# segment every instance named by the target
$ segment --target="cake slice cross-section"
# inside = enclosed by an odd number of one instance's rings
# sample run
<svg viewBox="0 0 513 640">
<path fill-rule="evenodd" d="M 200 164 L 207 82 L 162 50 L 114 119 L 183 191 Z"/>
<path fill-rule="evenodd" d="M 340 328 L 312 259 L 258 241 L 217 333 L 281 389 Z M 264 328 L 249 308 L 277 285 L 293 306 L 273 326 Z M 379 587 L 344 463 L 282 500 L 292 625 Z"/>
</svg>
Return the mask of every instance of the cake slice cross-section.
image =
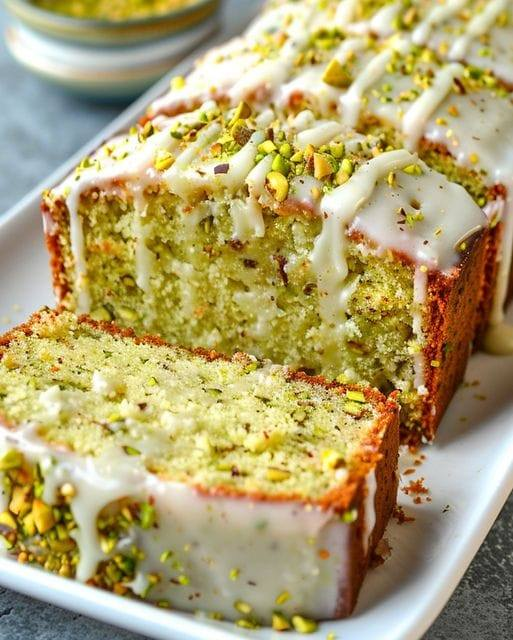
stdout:
<svg viewBox="0 0 513 640">
<path fill-rule="evenodd" d="M 0 468 L 1 478 L 0 541 L 5 553 L 23 562 L 127 596 L 144 598 L 163 607 L 209 611 L 213 616 L 236 620 L 244 627 L 273 622 L 279 628 L 348 615 L 353 607 L 372 552 L 382 534 L 395 502 L 397 486 L 398 406 L 374 390 L 331 383 L 238 353 L 230 359 L 208 351 L 188 351 L 168 345 L 155 338 L 135 338 L 132 331 L 45 309 L 0 339 Z"/>
<path fill-rule="evenodd" d="M 238 350 L 345 382 L 360 382 L 388 392 L 398 388 L 406 437 L 432 439 L 446 406 L 462 376 L 475 330 L 484 286 L 489 229 L 486 216 L 461 186 L 452 183 L 406 149 L 394 149 L 382 137 L 349 132 L 337 120 L 316 118 L 310 109 L 285 117 L 270 109 L 253 112 L 245 102 L 228 111 L 211 101 L 194 112 L 169 118 L 160 117 L 108 143 L 63 183 L 46 194 L 43 209 L 58 302 L 68 309 L 89 314 L 190 347 L 205 346 L 228 354 Z"/>
</svg>

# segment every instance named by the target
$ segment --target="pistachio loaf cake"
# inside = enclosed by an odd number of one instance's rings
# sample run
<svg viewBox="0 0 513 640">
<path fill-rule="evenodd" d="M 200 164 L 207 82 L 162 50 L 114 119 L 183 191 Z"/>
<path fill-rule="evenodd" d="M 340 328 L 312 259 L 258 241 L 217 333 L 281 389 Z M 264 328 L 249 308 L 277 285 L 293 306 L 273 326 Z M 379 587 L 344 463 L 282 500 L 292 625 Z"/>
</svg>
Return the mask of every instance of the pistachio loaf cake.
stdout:
<svg viewBox="0 0 513 640">
<path fill-rule="evenodd" d="M 388 392 L 399 388 L 405 429 L 410 437 L 431 439 L 448 402 L 463 373 L 475 327 L 484 280 L 488 230 L 486 217 L 463 188 L 430 169 L 413 152 L 392 148 L 382 138 L 350 132 L 335 120 L 317 119 L 309 109 L 284 119 L 271 109 L 253 113 L 245 102 L 227 112 L 211 101 L 196 111 L 169 118 L 160 117 L 105 145 L 61 185 L 45 195 L 44 212 L 47 240 L 52 254 L 55 289 L 62 306 L 160 336 L 186 346 L 202 346 L 229 353 L 239 350 L 347 382 L 360 381 Z"/>
<path fill-rule="evenodd" d="M 343 123 L 362 132 L 383 135 L 393 144 L 416 150 L 427 164 L 464 186 L 485 211 L 494 230 L 489 247 L 488 284 L 480 313 L 484 325 L 490 314 L 492 328 L 486 344 L 493 352 L 508 352 L 513 346 L 500 329 L 511 280 L 511 257 L 513 253 L 513 209 L 510 194 L 513 188 L 513 111 L 511 89 L 513 74 L 513 30 L 511 3 L 506 0 L 425 0 L 320 2 L 313 0 L 298 3 L 288 2 L 271 3 L 244 36 L 218 48 L 203 58 L 189 77 L 176 79 L 170 91 L 151 105 L 148 114 L 175 114 L 212 96 L 234 106 L 240 100 L 259 105 L 271 103 L 288 113 L 309 108 L 320 117 L 337 117 Z"/>
<path fill-rule="evenodd" d="M 345 616 L 351 612 L 372 551 L 380 538 L 396 500 L 398 439 L 397 405 L 375 391 L 323 381 L 240 353 L 229 359 L 212 352 L 171 347 L 156 338 L 135 338 L 132 331 L 45 309 L 0 339 L 0 474 L 1 478 L 0 547 L 19 560 L 130 597 L 139 597 L 164 607 L 208 611 L 214 618 L 234 619 L 243 629 L 271 623 L 279 630 L 313 631 L 316 620 Z"/>
</svg>

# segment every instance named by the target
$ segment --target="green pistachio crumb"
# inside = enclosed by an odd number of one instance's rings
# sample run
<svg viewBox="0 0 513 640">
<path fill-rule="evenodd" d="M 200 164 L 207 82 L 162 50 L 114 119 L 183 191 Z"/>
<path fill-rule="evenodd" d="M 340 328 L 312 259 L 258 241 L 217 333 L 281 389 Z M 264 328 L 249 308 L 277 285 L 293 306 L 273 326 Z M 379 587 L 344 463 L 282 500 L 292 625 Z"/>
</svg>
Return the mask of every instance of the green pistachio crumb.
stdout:
<svg viewBox="0 0 513 640">
<path fill-rule="evenodd" d="M 140 526 L 144 529 L 148 529 L 152 527 L 155 523 L 156 516 L 156 512 L 154 507 L 148 503 L 142 503 L 140 506 L 140 515 L 139 513 L 140 521 Z"/>
<path fill-rule="evenodd" d="M 280 631 L 285 631 L 291 629 L 291 624 L 285 616 L 279 612 L 274 612 L 272 615 L 272 626 L 273 630 Z"/>
<path fill-rule="evenodd" d="M 291 167 L 291 163 L 286 158 L 281 155 L 276 155 L 272 163 L 272 171 L 278 172 L 285 176 L 289 174 Z"/>
<path fill-rule="evenodd" d="M 141 452 L 135 448 L 128 445 L 124 445 L 126 446 L 123 446 L 123 449 L 127 455 L 132 456 L 137 456 L 141 454 Z"/>
<path fill-rule="evenodd" d="M 7 471 L 13 469 L 18 468 L 22 465 L 23 461 L 23 455 L 18 451 L 13 449 L 6 452 L 0 460 L 0 471 Z"/>
<path fill-rule="evenodd" d="M 252 612 L 252 608 L 250 604 L 241 600 L 236 600 L 233 605 L 235 609 L 244 615 L 248 615 Z"/>
<path fill-rule="evenodd" d="M 174 552 L 170 550 L 166 550 L 162 552 L 160 556 L 160 562 L 163 563 L 167 562 L 168 559 L 172 557 Z"/>
<path fill-rule="evenodd" d="M 291 596 L 289 592 L 287 591 L 283 591 L 276 597 L 275 602 L 276 604 L 280 606 L 289 600 Z"/>
<path fill-rule="evenodd" d="M 259 628 L 259 626 L 254 620 L 246 619 L 238 619 L 235 624 L 239 627 L 245 629 L 251 630 L 255 630 Z"/>
<path fill-rule="evenodd" d="M 405 167 L 404 166 L 403 172 L 409 175 L 414 175 L 419 176 L 423 174 L 422 168 L 418 165 L 416 164 L 412 164 Z"/>
<path fill-rule="evenodd" d="M 346 393 L 346 397 L 350 400 L 360 403 L 365 403 L 366 399 L 364 394 L 362 391 L 348 390 Z"/>
<path fill-rule="evenodd" d="M 299 633 L 306 634 L 313 633 L 317 630 L 318 626 L 315 621 L 304 617 L 299 615 L 292 616 L 292 623 L 295 630 Z"/>
<path fill-rule="evenodd" d="M 350 524 L 356 521 L 358 517 L 358 513 L 357 509 L 351 509 L 344 512 L 341 517 L 342 522 L 347 523 L 345 524 Z"/>
<path fill-rule="evenodd" d="M 329 63 L 323 74 L 322 79 L 326 84 L 339 88 L 348 88 L 352 82 L 352 78 L 351 75 L 345 66 L 337 59 L 333 58 Z"/>
<path fill-rule="evenodd" d="M 267 155 L 275 151 L 276 151 L 276 145 L 270 140 L 265 140 L 265 141 L 258 145 L 257 149 L 259 153 L 266 155 Z"/>
</svg>

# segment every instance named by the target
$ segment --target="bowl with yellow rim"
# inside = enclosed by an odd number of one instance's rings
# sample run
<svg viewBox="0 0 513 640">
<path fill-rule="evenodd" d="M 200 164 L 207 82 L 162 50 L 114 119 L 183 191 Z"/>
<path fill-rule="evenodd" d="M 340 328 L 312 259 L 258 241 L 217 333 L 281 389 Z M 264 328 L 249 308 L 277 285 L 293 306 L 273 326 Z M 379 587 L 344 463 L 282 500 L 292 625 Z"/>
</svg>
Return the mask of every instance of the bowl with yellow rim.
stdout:
<svg viewBox="0 0 513 640">
<path fill-rule="evenodd" d="M 213 17 L 219 7 L 221 0 L 4 0 L 7 10 L 24 26 L 45 36 L 75 43 L 80 43 L 93 45 L 126 46 L 131 43 L 139 43 L 180 34 Z"/>
<path fill-rule="evenodd" d="M 4 0 L 14 19 L 6 31 L 6 44 L 11 53 L 20 64 L 37 76 L 73 93 L 97 100 L 110 101 L 125 101 L 135 97 L 155 82 L 197 45 L 204 44 L 217 26 L 218 10 L 222 0 Z"/>
</svg>

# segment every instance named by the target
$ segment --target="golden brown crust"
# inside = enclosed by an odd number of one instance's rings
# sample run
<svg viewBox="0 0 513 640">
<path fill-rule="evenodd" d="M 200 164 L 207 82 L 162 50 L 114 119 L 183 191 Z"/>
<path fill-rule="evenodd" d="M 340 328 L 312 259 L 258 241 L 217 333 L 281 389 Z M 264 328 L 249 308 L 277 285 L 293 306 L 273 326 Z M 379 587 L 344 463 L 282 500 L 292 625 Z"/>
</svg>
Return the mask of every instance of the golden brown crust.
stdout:
<svg viewBox="0 0 513 640">
<path fill-rule="evenodd" d="M 41 204 L 41 212 L 43 217 L 45 241 L 50 257 L 50 267 L 54 294 L 58 303 L 62 303 L 66 297 L 70 292 L 70 288 L 64 262 L 63 248 L 61 241 L 64 224 L 68 217 L 66 205 L 60 201 L 55 201 L 50 205 L 48 201 L 48 195 L 43 197 Z"/>
<path fill-rule="evenodd" d="M 364 495 L 366 488 L 363 482 L 359 486 L 355 501 L 359 505 L 358 512 L 358 519 L 351 528 L 349 542 L 348 556 L 350 560 L 349 579 L 340 589 L 336 617 L 346 617 L 351 614 L 355 606 L 360 588 L 376 546 L 383 536 L 385 529 L 396 504 L 398 481 L 397 467 L 399 444 L 399 429 L 389 429 L 385 431 L 378 451 L 379 459 L 375 467 L 376 485 L 376 492 L 374 497 L 375 523 L 368 545 L 364 547 L 363 536 L 368 533 L 365 522 Z"/>
<path fill-rule="evenodd" d="M 486 262 L 488 258 L 489 231 L 488 229 L 475 240 L 472 251 L 467 251 L 460 264 L 450 276 L 437 272 L 429 272 L 428 277 L 427 303 L 424 315 L 424 321 L 426 345 L 424 349 L 424 367 L 425 385 L 428 391 L 428 395 L 423 407 L 422 432 L 403 434 L 403 440 L 411 444 L 417 444 L 423 435 L 428 441 L 433 439 L 446 408 L 463 378 L 473 341 L 481 321 L 480 301 L 485 284 Z"/>
</svg>

